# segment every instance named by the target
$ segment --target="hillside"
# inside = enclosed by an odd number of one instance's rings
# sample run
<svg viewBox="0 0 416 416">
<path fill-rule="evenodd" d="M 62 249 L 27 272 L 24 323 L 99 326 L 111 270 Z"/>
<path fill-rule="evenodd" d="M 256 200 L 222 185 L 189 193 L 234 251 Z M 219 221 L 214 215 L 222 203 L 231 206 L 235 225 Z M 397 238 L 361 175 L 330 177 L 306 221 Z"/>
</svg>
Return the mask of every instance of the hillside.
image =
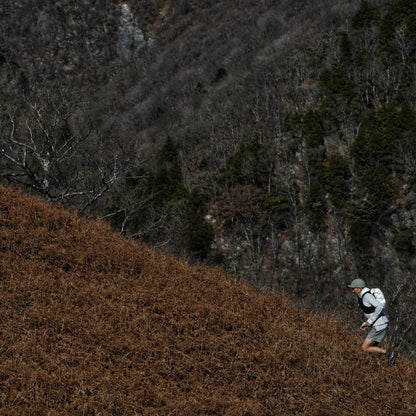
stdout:
<svg viewBox="0 0 416 416">
<path fill-rule="evenodd" d="M 0 184 L 13 186 L 110 222 L 120 233 L 191 262 L 222 267 L 243 280 L 274 291 L 285 291 L 304 307 L 335 312 L 347 323 L 356 303 L 343 289 L 346 281 L 362 276 L 370 286 L 381 286 L 388 299 L 394 342 L 415 357 L 416 322 L 408 322 L 416 312 L 416 111 L 416 2 L 409 0 L 241 0 L 227 3 L 219 0 L 146 0 L 138 2 L 115 0 L 21 0 L 1 0 L 0 5 Z"/>
<path fill-rule="evenodd" d="M 360 339 L 356 334 L 345 331 L 335 319 L 327 316 L 321 317 L 293 308 L 283 294 L 260 293 L 215 269 L 189 265 L 170 256 L 156 253 L 145 246 L 121 237 L 102 222 L 82 219 L 76 214 L 3 186 L 0 190 L 1 260 L 0 415 L 7 415 L 273 415 L 411 415 L 416 413 L 416 365 L 402 356 L 395 367 L 386 366 L 385 357 L 365 356 L 360 351 Z"/>
</svg>

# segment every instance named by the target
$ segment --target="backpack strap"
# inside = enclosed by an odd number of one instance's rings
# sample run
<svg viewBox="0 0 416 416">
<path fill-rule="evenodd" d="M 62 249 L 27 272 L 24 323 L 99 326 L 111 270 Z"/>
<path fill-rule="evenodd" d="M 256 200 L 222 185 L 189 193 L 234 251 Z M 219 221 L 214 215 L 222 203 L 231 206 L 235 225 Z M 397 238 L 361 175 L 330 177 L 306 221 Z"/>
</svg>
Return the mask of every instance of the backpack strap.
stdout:
<svg viewBox="0 0 416 416">
<path fill-rule="evenodd" d="M 375 298 L 370 289 L 363 294 L 361 298 L 358 298 L 358 300 L 360 307 L 364 312 L 368 314 L 374 312 L 376 308 L 373 306 L 365 306 L 363 303 L 363 299 L 366 294 L 370 293 Z M 383 309 L 380 314 L 378 316 L 373 322 L 370 326 L 371 327 L 373 327 L 377 320 L 381 317 L 385 315 Z"/>
<path fill-rule="evenodd" d="M 380 317 L 384 316 L 384 311 L 382 311 L 374 321 L 371 325 L 372 328 L 373 326 Z"/>
<path fill-rule="evenodd" d="M 367 290 L 360 298 L 358 295 L 358 302 L 360 307 L 363 311 L 366 314 L 370 314 L 374 312 L 376 308 L 373 306 L 365 306 L 363 302 L 364 296 L 369 293 L 371 294 L 370 290 Z"/>
</svg>

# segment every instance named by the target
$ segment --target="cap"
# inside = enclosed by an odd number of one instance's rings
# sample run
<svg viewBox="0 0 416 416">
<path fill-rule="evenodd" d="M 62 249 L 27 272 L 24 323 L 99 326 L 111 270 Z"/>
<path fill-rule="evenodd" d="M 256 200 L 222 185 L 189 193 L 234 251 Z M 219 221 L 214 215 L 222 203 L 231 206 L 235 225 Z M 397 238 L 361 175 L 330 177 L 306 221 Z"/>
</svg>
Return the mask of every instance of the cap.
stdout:
<svg viewBox="0 0 416 416">
<path fill-rule="evenodd" d="M 363 288 L 365 287 L 365 283 L 364 280 L 360 279 L 354 279 L 348 287 L 351 288 Z"/>
</svg>

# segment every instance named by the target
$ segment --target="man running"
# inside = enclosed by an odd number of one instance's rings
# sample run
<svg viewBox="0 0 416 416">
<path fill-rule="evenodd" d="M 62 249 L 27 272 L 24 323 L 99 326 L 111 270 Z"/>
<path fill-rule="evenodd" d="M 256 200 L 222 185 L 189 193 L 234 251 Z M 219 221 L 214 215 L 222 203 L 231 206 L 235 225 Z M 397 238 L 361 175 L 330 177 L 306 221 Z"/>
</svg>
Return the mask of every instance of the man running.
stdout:
<svg viewBox="0 0 416 416">
<path fill-rule="evenodd" d="M 365 282 L 361 279 L 354 279 L 350 285 L 348 285 L 357 296 L 359 305 L 363 312 L 366 320 L 359 328 L 364 331 L 368 328 L 371 328 L 362 345 L 362 349 L 366 352 L 375 353 L 382 353 L 387 355 L 389 365 L 394 365 L 398 353 L 395 351 L 390 351 L 378 346 L 384 339 L 388 331 L 389 321 L 383 310 L 384 306 L 379 302 L 365 285 Z"/>
</svg>

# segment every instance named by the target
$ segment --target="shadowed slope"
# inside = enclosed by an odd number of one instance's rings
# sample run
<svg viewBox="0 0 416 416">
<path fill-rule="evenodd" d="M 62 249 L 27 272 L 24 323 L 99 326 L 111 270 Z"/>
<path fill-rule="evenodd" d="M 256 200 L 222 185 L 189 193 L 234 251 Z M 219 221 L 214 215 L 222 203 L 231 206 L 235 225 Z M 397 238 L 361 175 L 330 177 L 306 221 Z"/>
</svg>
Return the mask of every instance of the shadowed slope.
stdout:
<svg viewBox="0 0 416 416">
<path fill-rule="evenodd" d="M 144 246 L 120 237 L 101 222 L 84 220 L 78 216 L 7 188 L 0 188 L 1 335 L 0 340 L 0 415 L 17 415 L 293 415 L 411 415 L 416 413 L 416 365 L 401 358 L 395 367 L 386 367 L 386 357 L 364 355 L 360 351 L 360 338 L 343 330 L 337 321 L 329 317 L 319 317 L 293 308 L 283 295 L 262 294 L 243 284 L 232 281 L 220 271 L 186 264 L 171 257 L 158 254 Z"/>
</svg>

